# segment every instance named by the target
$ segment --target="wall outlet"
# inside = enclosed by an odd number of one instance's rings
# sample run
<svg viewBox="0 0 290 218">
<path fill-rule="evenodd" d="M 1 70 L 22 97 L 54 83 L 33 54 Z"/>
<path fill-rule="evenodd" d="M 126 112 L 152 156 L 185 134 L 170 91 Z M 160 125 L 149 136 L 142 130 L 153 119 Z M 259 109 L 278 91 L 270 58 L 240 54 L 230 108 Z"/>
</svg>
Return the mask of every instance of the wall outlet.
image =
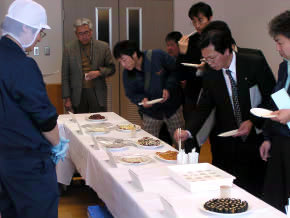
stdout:
<svg viewBox="0 0 290 218">
<path fill-rule="evenodd" d="M 39 47 L 34 47 L 34 55 L 37 56 L 39 55 Z"/>
</svg>

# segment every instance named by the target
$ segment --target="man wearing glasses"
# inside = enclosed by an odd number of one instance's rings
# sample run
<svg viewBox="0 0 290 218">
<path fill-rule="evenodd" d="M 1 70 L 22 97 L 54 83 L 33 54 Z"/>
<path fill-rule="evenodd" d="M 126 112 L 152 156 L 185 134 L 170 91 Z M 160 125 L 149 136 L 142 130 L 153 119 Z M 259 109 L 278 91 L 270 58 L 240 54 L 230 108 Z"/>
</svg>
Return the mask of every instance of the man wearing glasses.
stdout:
<svg viewBox="0 0 290 218">
<path fill-rule="evenodd" d="M 115 73 L 115 67 L 109 47 L 107 43 L 102 41 L 92 39 L 93 34 L 92 29 L 92 22 L 86 18 L 82 18 L 75 20 L 74 29 L 77 39 L 72 41 L 67 44 L 64 50 L 62 64 L 62 96 L 64 100 L 64 106 L 66 111 L 70 111 L 76 113 L 88 113 L 106 111 L 107 88 L 105 79 Z"/>
<path fill-rule="evenodd" d="M 203 75 L 203 91 L 197 106 L 196 110 L 192 112 L 191 119 L 187 120 L 186 127 L 187 130 L 181 131 L 181 140 L 183 141 L 191 137 L 196 135 L 214 107 L 216 110 L 214 119 L 215 123 L 211 132 L 213 134 L 218 135 L 225 132 L 236 130 L 230 137 L 216 137 L 215 144 L 216 149 L 212 151 L 213 159 L 213 163 L 218 167 L 228 172 L 236 177 L 235 183 L 256 196 L 261 196 L 261 191 L 264 174 L 264 165 L 259 155 L 259 147 L 263 138 L 262 134 L 255 128 L 261 129 L 264 121 L 249 113 L 252 106 L 251 90 L 258 88 L 261 95 L 261 99 L 257 107 L 265 108 L 275 83 L 273 75 L 270 69 L 261 56 L 236 53 L 232 50 L 232 35 L 227 31 L 212 29 L 208 30 L 205 28 L 202 33 L 200 42 L 202 55 L 211 68 Z M 179 137 L 176 130 L 175 135 L 177 141 Z"/>
</svg>

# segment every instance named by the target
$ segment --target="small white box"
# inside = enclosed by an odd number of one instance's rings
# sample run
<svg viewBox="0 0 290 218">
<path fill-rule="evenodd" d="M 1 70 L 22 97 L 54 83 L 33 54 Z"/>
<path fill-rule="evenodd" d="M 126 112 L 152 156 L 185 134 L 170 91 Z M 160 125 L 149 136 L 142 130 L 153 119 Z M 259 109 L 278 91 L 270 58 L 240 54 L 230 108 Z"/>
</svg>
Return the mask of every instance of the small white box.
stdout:
<svg viewBox="0 0 290 218">
<path fill-rule="evenodd" d="M 192 192 L 196 192 L 212 190 L 219 190 L 221 185 L 225 185 L 232 186 L 233 181 L 235 177 L 216 167 L 208 163 L 200 163 L 198 164 L 190 164 L 184 165 L 168 166 L 169 173 L 173 180 L 184 187 L 188 190 Z"/>
</svg>

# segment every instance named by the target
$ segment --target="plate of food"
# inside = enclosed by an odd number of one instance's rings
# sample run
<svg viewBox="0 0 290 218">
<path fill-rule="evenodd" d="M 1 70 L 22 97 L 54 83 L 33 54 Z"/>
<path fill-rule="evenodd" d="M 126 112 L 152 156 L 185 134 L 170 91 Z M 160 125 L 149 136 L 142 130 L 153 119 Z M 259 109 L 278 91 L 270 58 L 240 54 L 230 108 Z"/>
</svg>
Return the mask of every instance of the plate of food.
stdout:
<svg viewBox="0 0 290 218">
<path fill-rule="evenodd" d="M 157 149 L 163 146 L 163 145 L 159 139 L 155 139 L 150 137 L 144 137 L 142 138 L 137 141 L 137 145 L 140 147 L 147 149 Z"/>
<path fill-rule="evenodd" d="M 124 132 L 130 132 L 135 129 L 137 131 L 141 130 L 141 127 L 138 125 L 127 123 L 129 124 L 118 124 L 117 126 L 117 130 Z"/>
<path fill-rule="evenodd" d="M 109 132 L 109 129 L 105 127 L 96 127 L 90 126 L 92 127 L 85 127 L 86 132 L 91 135 L 96 135 L 105 134 Z"/>
<path fill-rule="evenodd" d="M 119 157 L 119 161 L 123 164 L 134 165 L 146 164 L 152 161 L 152 159 L 150 157 L 142 155 L 127 155 Z"/>
<path fill-rule="evenodd" d="M 238 129 L 234 129 L 236 130 L 233 130 L 221 133 L 217 136 L 221 137 L 230 137 L 236 135 L 238 133 Z"/>
<path fill-rule="evenodd" d="M 264 118 L 272 118 L 277 116 L 275 114 L 271 114 L 273 111 L 267 109 L 261 108 L 252 108 L 250 111 L 253 115 Z"/>
<path fill-rule="evenodd" d="M 249 206 L 247 201 L 244 201 L 240 199 L 234 198 L 214 198 L 204 203 L 200 208 L 204 211 L 211 214 L 225 217 L 228 216 L 239 216 L 251 212 L 251 208 Z"/>
<path fill-rule="evenodd" d="M 155 155 L 156 153 L 156 158 L 163 161 L 171 163 L 176 163 L 177 159 L 177 155 L 178 153 L 177 151 L 167 150 L 169 151 L 161 152 L 156 152 Z"/>
<path fill-rule="evenodd" d="M 107 120 L 107 118 L 106 117 L 101 115 L 102 114 L 93 114 L 87 117 L 86 118 L 87 121 L 96 122 L 103 122 Z"/>
</svg>

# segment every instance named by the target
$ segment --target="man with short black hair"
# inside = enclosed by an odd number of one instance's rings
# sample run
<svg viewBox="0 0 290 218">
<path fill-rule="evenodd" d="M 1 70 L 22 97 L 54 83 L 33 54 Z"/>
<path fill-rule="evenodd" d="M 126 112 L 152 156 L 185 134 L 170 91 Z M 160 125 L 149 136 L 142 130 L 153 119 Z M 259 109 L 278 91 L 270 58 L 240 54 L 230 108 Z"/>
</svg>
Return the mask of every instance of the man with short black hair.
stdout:
<svg viewBox="0 0 290 218">
<path fill-rule="evenodd" d="M 185 97 L 184 112 L 186 121 L 188 116 L 189 118 L 191 112 L 196 106 L 197 101 L 201 90 L 202 84 L 202 78 L 200 74 L 204 65 L 204 62 L 201 63 L 201 52 L 199 46 L 200 35 L 203 29 L 211 22 L 213 14 L 211 7 L 207 4 L 203 2 L 199 2 L 193 5 L 192 5 L 188 12 L 188 16 L 190 19 L 196 32 L 190 36 L 186 35 L 179 40 L 179 44 L 180 54 L 177 58 L 178 69 L 179 73 L 179 80 L 186 80 L 186 84 L 184 89 Z M 180 63 L 190 63 L 197 64 L 200 66 L 197 68 L 184 66 Z"/>
<path fill-rule="evenodd" d="M 181 89 L 175 77 L 175 73 L 176 67 L 174 58 L 169 55 L 165 52 L 161 50 L 148 50 L 141 52 L 138 46 L 134 41 L 124 40 L 116 44 L 113 52 L 115 57 L 124 69 L 123 74 L 123 82 L 126 95 L 132 103 L 136 104 L 143 115 L 144 130 L 157 137 L 158 137 L 162 123 L 165 122 L 172 137 L 175 129 L 180 128 L 184 126 L 184 121 L 182 113 L 182 96 Z M 148 101 L 163 98 L 161 102 L 154 104 L 147 104 Z M 143 103 L 140 107 L 139 103 Z"/>
<path fill-rule="evenodd" d="M 187 131 L 183 130 L 181 134 L 182 141 L 196 135 L 210 113 L 215 107 L 215 123 L 211 133 L 217 135 L 234 129 L 236 133 L 229 137 L 216 137 L 216 149 L 213 153 L 213 163 L 218 167 L 228 172 L 236 177 L 235 183 L 255 195 L 260 196 L 264 172 L 263 167 L 263 163 L 259 157 L 259 152 L 258 145 L 263 140 L 263 136 L 256 131 L 255 128 L 261 128 L 264 121 L 250 114 L 250 111 L 252 102 L 250 96 L 251 90 L 258 88 L 261 94 L 261 103 L 257 106 L 265 107 L 275 84 L 274 78 L 270 69 L 265 66 L 263 59 L 259 56 L 249 55 L 245 55 L 233 52 L 232 47 L 232 36 L 226 31 L 218 30 L 202 31 L 200 44 L 202 55 L 211 68 L 204 75 L 203 80 L 203 90 L 196 109 L 186 124 Z M 176 140 L 179 138 L 176 130 L 175 135 Z"/>
<path fill-rule="evenodd" d="M 177 58 L 179 54 L 178 40 L 179 41 L 181 39 L 182 35 L 181 33 L 177 31 L 173 31 L 173 32 L 168 33 L 165 39 L 167 49 L 167 53 L 173 57 Z"/>
</svg>

